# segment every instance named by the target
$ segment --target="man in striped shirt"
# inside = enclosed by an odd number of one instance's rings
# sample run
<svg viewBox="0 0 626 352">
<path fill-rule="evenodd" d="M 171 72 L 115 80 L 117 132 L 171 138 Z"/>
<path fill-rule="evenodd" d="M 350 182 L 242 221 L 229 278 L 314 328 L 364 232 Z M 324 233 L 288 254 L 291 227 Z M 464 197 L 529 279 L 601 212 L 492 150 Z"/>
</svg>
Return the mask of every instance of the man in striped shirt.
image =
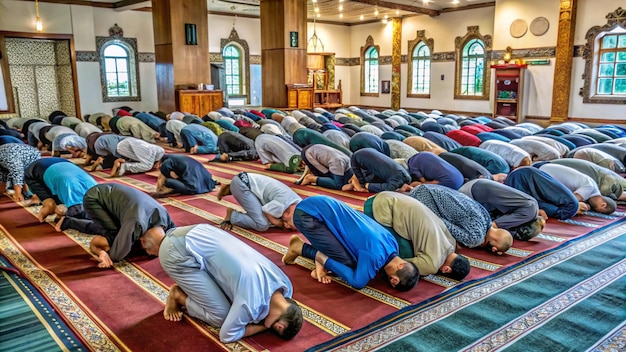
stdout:
<svg viewBox="0 0 626 352">
<path fill-rule="evenodd" d="M 155 168 L 164 155 L 165 153 L 164 149 L 161 147 L 133 137 L 129 137 L 119 142 L 116 148 L 117 153 L 123 157 L 115 161 L 111 171 L 111 177 L 120 176 L 127 172 L 132 173 L 142 173 Z"/>
</svg>

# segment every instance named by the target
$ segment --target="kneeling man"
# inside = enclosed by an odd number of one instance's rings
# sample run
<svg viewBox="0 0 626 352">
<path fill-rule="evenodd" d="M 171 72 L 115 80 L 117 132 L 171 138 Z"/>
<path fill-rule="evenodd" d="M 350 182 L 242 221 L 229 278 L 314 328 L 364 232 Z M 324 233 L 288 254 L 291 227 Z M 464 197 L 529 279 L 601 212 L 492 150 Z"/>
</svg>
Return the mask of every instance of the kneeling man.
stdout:
<svg viewBox="0 0 626 352">
<path fill-rule="evenodd" d="M 292 298 L 293 287 L 289 279 L 276 265 L 263 255 L 229 233 L 208 224 L 199 224 L 174 229 L 168 232 L 167 236 L 158 235 L 142 237 L 142 244 L 148 254 L 157 255 L 164 270 L 176 283 L 171 287 L 164 312 L 165 319 L 173 321 L 181 321 L 184 307 L 189 315 L 206 322 L 215 327 L 220 327 L 220 341 L 227 343 L 270 329 L 285 339 L 291 339 L 300 331 L 303 321 L 301 309 Z"/>
</svg>

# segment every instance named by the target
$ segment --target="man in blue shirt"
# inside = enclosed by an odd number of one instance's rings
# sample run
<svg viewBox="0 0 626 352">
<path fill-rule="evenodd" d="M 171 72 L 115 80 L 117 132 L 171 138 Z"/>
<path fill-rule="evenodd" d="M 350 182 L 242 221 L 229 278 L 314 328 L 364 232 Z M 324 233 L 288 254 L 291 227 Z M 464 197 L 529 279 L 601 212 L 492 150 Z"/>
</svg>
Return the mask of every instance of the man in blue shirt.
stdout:
<svg viewBox="0 0 626 352">
<path fill-rule="evenodd" d="M 463 184 L 464 180 L 463 174 L 451 164 L 446 161 L 435 154 L 430 152 L 422 152 L 413 156 L 407 160 L 408 170 L 412 180 L 411 186 L 416 186 L 424 183 L 437 184 L 457 190 Z"/>
<path fill-rule="evenodd" d="M 176 283 L 171 287 L 163 314 L 165 319 L 172 321 L 181 321 L 184 306 L 188 314 L 220 329 L 220 341 L 227 343 L 234 342 L 248 336 L 270 329 L 277 333 L 281 338 L 290 339 L 300 331 L 303 322 L 301 309 L 292 298 L 293 287 L 288 277 L 270 260 L 234 236 L 218 228 L 205 223 L 172 229 L 167 234 L 151 232 L 141 237 L 142 246 L 149 255 L 158 255 L 161 264 L 165 271 Z"/>
<path fill-rule="evenodd" d="M 55 213 L 61 216 L 66 215 L 72 217 L 84 218 L 83 198 L 88 189 L 98 184 L 93 177 L 82 169 L 65 158 L 51 157 L 40 159 L 32 163 L 25 171 L 25 180 L 32 192 L 36 194 L 43 204 L 38 214 L 38 221 L 43 222 L 47 216 Z M 63 211 L 57 204 L 65 204 L 67 211 Z"/>
<path fill-rule="evenodd" d="M 414 287 L 419 278 L 419 272 L 415 265 L 406 261 L 398 256 L 398 245 L 392 234 L 374 220 L 343 203 L 327 196 L 313 196 L 288 207 L 282 217 L 285 227 L 299 230 L 312 244 L 305 244 L 296 234 L 291 237 L 288 250 L 282 260 L 287 264 L 292 264 L 300 255 L 315 261 L 316 268 L 312 274 L 319 282 L 330 283 L 331 279 L 326 273 L 331 272 L 346 280 L 349 285 L 357 289 L 363 288 L 383 268 L 392 287 L 402 291 L 407 291 Z"/>
</svg>

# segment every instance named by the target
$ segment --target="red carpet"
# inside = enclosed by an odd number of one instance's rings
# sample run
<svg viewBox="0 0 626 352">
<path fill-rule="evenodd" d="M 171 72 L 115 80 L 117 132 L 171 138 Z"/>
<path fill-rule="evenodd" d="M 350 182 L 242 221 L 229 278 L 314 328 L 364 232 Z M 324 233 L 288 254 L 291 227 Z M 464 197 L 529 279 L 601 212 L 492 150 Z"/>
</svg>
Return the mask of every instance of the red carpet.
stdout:
<svg viewBox="0 0 626 352">
<path fill-rule="evenodd" d="M 367 288 L 358 292 L 337 281 L 327 285 L 319 284 L 309 276 L 313 263 L 301 259 L 297 265 L 286 266 L 280 262 L 291 232 L 278 230 L 262 233 L 235 228 L 233 232 L 269 258 L 285 271 L 292 281 L 295 289 L 294 297 L 305 309 L 305 324 L 299 335 L 291 341 L 286 342 L 269 333 L 260 334 L 236 344 L 222 345 L 217 337 L 216 330 L 190 319 L 177 323 L 164 320 L 162 315 L 167 289 L 173 282 L 163 271 L 157 259 L 149 258 L 139 250 L 115 270 L 100 270 L 85 244 L 90 238 L 76 233 L 56 233 L 50 224 L 39 224 L 28 208 L 23 208 L 3 196 L 0 200 L 0 221 L 4 228 L 0 237 L 2 252 L 35 283 L 58 309 L 76 331 L 83 335 L 94 350 L 104 350 L 111 346 L 123 350 L 148 351 L 243 350 L 298 351 L 314 346 L 342 333 L 363 327 L 410 304 L 420 302 L 442 292 L 454 284 L 450 280 L 435 276 L 424 278 L 413 291 L 402 293 L 392 290 L 381 277 L 372 280 Z M 463 249 L 460 251 L 470 258 L 474 266 L 466 281 L 484 277 L 590 231 L 592 227 L 563 223 L 550 219 L 541 237 L 528 242 L 515 242 L 508 255 L 498 257 L 482 251 Z M 225 197 L 221 203 L 215 199 L 216 190 L 208 194 L 193 196 L 175 196 L 161 200 L 178 226 L 201 223 L 219 224 L 228 206 L 238 207 L 232 196 Z M 218 163 L 205 164 L 217 180 L 228 181 L 241 170 L 270 174 L 294 188 L 297 193 L 304 197 L 316 194 L 325 194 L 341 200 L 360 210 L 367 194 L 332 191 L 316 187 L 292 185 L 298 176 L 265 171 L 261 164 L 252 162 L 226 164 Z M 111 180 L 102 172 L 92 173 L 99 182 L 121 182 L 148 192 L 153 191 L 156 180 L 155 173 L 132 175 Z M 581 215 L 573 220 L 603 226 L 615 220 Z M 213 156 L 196 156 L 200 160 L 205 161 Z"/>
</svg>

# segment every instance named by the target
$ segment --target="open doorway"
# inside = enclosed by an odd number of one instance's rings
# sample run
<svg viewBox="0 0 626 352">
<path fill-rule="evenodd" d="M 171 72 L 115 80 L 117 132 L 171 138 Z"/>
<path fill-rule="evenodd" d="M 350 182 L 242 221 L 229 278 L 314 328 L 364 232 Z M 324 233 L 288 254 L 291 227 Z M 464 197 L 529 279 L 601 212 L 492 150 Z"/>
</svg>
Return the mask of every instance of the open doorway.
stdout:
<svg viewBox="0 0 626 352">
<path fill-rule="evenodd" d="M 80 112 L 76 76 L 76 66 L 72 35 L 65 35 L 0 32 L 0 66 L 4 91 L 5 106 L 0 107 L 0 113 L 12 113 L 24 118 L 39 117 L 45 118 L 52 112 L 58 110 L 65 112 L 69 116 L 80 116 Z"/>
</svg>

